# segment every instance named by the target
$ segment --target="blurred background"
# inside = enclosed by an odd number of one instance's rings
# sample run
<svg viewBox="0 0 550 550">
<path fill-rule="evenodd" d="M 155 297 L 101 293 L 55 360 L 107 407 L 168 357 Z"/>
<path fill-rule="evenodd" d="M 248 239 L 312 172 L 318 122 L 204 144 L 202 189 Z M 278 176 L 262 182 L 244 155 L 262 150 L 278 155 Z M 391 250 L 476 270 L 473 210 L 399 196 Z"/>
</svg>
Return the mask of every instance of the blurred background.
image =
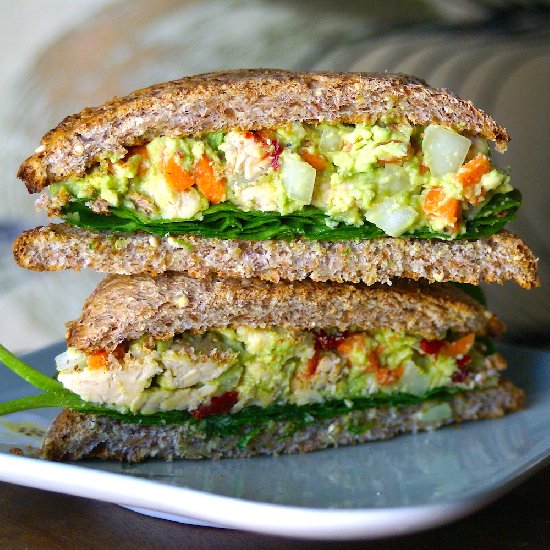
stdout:
<svg viewBox="0 0 550 550">
<path fill-rule="evenodd" d="M 539 259 L 542 288 L 527 292 L 511 283 L 486 287 L 490 307 L 508 324 L 508 340 L 550 347 L 550 296 L 546 284 L 550 276 L 550 203 L 547 193 L 550 151 L 550 2 L 491 0 L 421 1 L 389 0 L 368 2 L 317 0 L 295 2 L 286 0 L 89 0 L 22 0 L 0 3 L 0 53 L 3 78 L 0 82 L 0 169 L 0 341 L 17 352 L 35 349 L 64 338 L 64 323 L 78 315 L 83 302 L 102 276 L 89 272 L 34 273 L 17 267 L 11 255 L 11 241 L 24 229 L 48 222 L 33 210 L 34 200 L 15 176 L 20 162 L 34 151 L 42 135 L 69 114 L 148 85 L 189 74 L 229 68 L 274 67 L 299 70 L 396 71 L 417 74 L 436 87 L 447 87 L 484 109 L 509 130 L 513 140 L 506 155 L 497 161 L 512 170 L 512 183 L 524 193 L 524 204 L 511 228 L 528 242 Z"/>
</svg>

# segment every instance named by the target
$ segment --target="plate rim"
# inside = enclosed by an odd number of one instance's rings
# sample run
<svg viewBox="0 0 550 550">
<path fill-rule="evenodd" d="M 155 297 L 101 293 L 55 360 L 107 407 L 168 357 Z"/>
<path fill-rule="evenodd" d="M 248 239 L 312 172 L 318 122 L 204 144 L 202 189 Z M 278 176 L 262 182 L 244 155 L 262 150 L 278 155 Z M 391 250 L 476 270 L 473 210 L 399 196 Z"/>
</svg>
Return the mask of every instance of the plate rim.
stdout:
<svg viewBox="0 0 550 550">
<path fill-rule="evenodd" d="M 531 456 L 498 483 L 458 499 L 434 504 L 372 508 L 328 508 L 271 503 L 229 496 L 187 487 L 171 485 L 161 481 L 145 479 L 128 474 L 87 467 L 78 463 L 52 462 L 32 457 L 18 456 L 0 450 L 0 481 L 123 505 L 138 513 L 142 509 L 152 517 L 175 516 L 185 523 L 185 518 L 217 526 L 281 536 L 320 540 L 339 540 L 368 539 L 409 534 L 446 524 L 460 519 L 493 502 L 550 462 L 550 445 Z M 546 355 L 549 351 L 519 346 L 509 346 L 534 353 Z M 52 350 L 58 343 L 26 355 L 35 356 Z"/>
<path fill-rule="evenodd" d="M 109 502 L 179 516 L 184 516 L 200 521 L 219 524 L 220 526 L 275 535 L 323 540 L 344 540 L 408 534 L 447 523 L 462 518 L 496 499 L 506 488 L 501 486 L 496 491 L 445 504 L 382 508 L 362 508 L 354 509 L 301 507 L 261 502 L 227 496 L 106 471 L 93 469 L 71 464 L 50 462 L 37 459 L 0 453 L 0 480 L 21 485 Z M 220 518 L 217 511 L 231 509 L 231 514 Z"/>
</svg>

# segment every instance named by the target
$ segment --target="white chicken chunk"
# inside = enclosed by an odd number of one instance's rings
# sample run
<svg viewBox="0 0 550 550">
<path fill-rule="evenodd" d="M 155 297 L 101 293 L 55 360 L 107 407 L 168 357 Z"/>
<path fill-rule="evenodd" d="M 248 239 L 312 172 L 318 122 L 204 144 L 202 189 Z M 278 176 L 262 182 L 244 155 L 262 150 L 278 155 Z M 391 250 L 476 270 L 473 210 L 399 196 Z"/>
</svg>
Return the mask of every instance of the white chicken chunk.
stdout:
<svg viewBox="0 0 550 550">
<path fill-rule="evenodd" d="M 226 163 L 226 174 L 230 177 L 235 175 L 240 176 L 249 181 L 255 180 L 267 171 L 271 166 L 272 160 L 264 144 L 259 140 L 252 137 L 248 137 L 247 133 L 232 131 L 226 135 L 225 142 L 218 147 L 225 153 Z"/>
</svg>

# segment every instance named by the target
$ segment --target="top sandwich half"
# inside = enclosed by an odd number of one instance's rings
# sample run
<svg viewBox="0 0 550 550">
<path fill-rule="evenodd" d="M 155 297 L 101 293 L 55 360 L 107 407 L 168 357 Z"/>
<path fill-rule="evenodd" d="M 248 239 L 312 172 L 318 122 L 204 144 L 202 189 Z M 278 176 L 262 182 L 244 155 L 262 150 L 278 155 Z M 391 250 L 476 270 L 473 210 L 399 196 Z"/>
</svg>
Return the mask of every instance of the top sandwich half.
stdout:
<svg viewBox="0 0 550 550">
<path fill-rule="evenodd" d="M 104 272 L 117 263 L 116 273 L 157 272 L 166 269 L 201 271 L 201 266 L 167 266 L 169 251 L 153 259 L 153 249 L 170 237 L 173 248 L 212 246 L 216 239 L 250 241 L 283 240 L 289 249 L 281 253 L 294 264 L 296 240 L 314 242 L 311 251 L 333 242 L 402 238 L 418 240 L 428 256 L 434 241 L 484 240 L 491 249 L 499 248 L 500 262 L 516 266 L 497 275 L 494 265 L 476 278 L 497 281 L 513 278 L 525 286 L 536 284 L 535 261 L 526 247 L 516 237 L 511 248 L 501 242 L 511 236 L 498 233 L 519 207 L 520 194 L 510 186 L 508 174 L 493 165 L 489 143 L 503 152 L 509 139 L 507 132 L 483 112 L 445 90 L 434 89 L 414 77 L 357 73 L 293 73 L 275 70 L 247 70 L 205 74 L 153 86 L 67 118 L 45 136 L 34 154 L 23 163 L 18 173 L 32 193 L 46 190 L 38 202 L 54 217 L 60 217 L 68 224 L 28 233 L 16 245 L 16 257 L 21 265 L 35 269 L 51 269 L 91 267 Z M 366 275 L 307 273 L 311 278 L 373 282 Z M 94 250 L 90 239 L 116 233 L 123 243 Z M 237 276 L 244 275 L 227 266 L 228 258 L 220 257 L 209 271 Z M 141 235 L 150 236 L 142 251 L 119 252 Z M 271 275 L 255 271 L 246 276 L 304 278 L 301 273 Z M 193 235 L 192 247 L 178 246 L 179 235 Z M 274 254 L 265 241 L 255 259 Z M 436 273 L 413 273 L 412 277 L 439 280 Z M 74 251 L 77 242 L 85 242 L 91 252 Z M 405 268 L 384 278 L 410 275 Z M 54 251 L 66 260 L 48 260 Z M 405 257 L 411 242 L 403 241 Z"/>
</svg>

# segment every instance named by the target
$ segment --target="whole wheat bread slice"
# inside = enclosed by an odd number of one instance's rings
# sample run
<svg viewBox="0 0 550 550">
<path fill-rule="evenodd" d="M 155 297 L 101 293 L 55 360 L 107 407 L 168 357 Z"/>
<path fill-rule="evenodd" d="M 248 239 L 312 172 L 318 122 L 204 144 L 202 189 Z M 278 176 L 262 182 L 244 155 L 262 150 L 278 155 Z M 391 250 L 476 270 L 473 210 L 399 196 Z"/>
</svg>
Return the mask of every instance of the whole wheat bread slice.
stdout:
<svg viewBox="0 0 550 550">
<path fill-rule="evenodd" d="M 506 231 L 475 241 L 448 241 L 421 239 L 385 238 L 355 241 L 327 242 L 268 240 L 262 241 L 224 240 L 187 235 L 179 239 L 167 237 L 161 238 L 144 233 L 124 234 L 92 231 L 65 224 L 52 224 L 23 232 L 14 243 L 14 256 L 19 266 L 36 271 L 89 268 L 99 272 L 122 274 L 157 273 L 168 271 L 186 272 L 195 277 L 214 275 L 243 278 L 255 277 L 270 281 L 312 279 L 316 281 L 359 282 L 370 284 L 377 282 L 389 283 L 393 278 L 402 277 L 417 280 L 422 278 L 432 282 L 450 281 L 477 284 L 483 281 L 501 283 L 511 279 L 527 289 L 538 285 L 537 261 L 532 252 L 520 238 Z"/>
<path fill-rule="evenodd" d="M 318 283 L 311 281 L 269 283 L 261 281 L 212 278 L 195 279 L 176 273 L 167 273 L 154 277 L 144 275 L 126 276 L 110 276 L 103 280 L 85 303 L 80 318 L 68 324 L 67 344 L 86 352 L 115 348 L 120 342 L 150 334 L 156 337 L 169 337 L 187 330 L 201 331 L 211 327 L 245 325 L 258 327 L 281 326 L 305 330 L 326 328 L 374 330 L 384 328 L 421 335 L 426 338 L 442 338 L 448 330 L 460 333 L 470 332 L 497 335 L 504 327 L 493 315 L 463 292 L 451 285 L 419 284 L 403 280 L 397 281 L 391 286 Z"/>
<path fill-rule="evenodd" d="M 251 425 L 242 426 L 241 431 L 236 435 L 207 437 L 193 425 L 143 425 L 126 423 L 103 416 L 89 415 L 65 410 L 54 422 L 47 434 L 41 450 L 42 457 L 53 460 L 101 459 L 139 462 L 150 458 L 169 460 L 180 458 L 194 459 L 205 458 L 246 457 L 262 454 L 301 453 L 342 445 L 348 445 L 389 438 L 402 433 L 432 430 L 448 423 L 500 417 L 507 413 L 520 409 L 523 402 L 523 391 L 502 380 L 498 386 L 490 389 L 468 391 L 453 396 L 449 402 L 453 416 L 442 420 L 423 421 L 417 413 L 425 405 L 421 404 L 398 407 L 381 407 L 352 412 L 308 424 L 298 429 L 287 421 L 272 422 L 258 433 L 252 436 L 244 449 L 240 441 L 255 427 Z M 365 430 L 359 433 L 358 426 L 365 426 Z"/>
<path fill-rule="evenodd" d="M 194 135 L 216 130 L 273 128 L 291 121 L 312 122 L 341 122 L 345 123 L 406 121 L 416 125 L 439 124 L 496 141 L 498 149 L 504 149 L 509 137 L 506 131 L 484 112 L 446 90 L 432 88 L 420 79 L 405 75 L 354 73 L 298 73 L 269 69 L 218 72 L 188 77 L 139 90 L 124 97 L 117 97 L 100 107 L 88 108 L 63 120 L 59 125 L 44 136 L 34 155 L 23 162 L 17 174 L 26 184 L 30 192 L 37 192 L 53 182 L 72 176 L 82 176 L 89 167 L 108 154 L 126 154 L 127 147 L 147 142 L 160 135 L 173 136 Z"/>
</svg>

